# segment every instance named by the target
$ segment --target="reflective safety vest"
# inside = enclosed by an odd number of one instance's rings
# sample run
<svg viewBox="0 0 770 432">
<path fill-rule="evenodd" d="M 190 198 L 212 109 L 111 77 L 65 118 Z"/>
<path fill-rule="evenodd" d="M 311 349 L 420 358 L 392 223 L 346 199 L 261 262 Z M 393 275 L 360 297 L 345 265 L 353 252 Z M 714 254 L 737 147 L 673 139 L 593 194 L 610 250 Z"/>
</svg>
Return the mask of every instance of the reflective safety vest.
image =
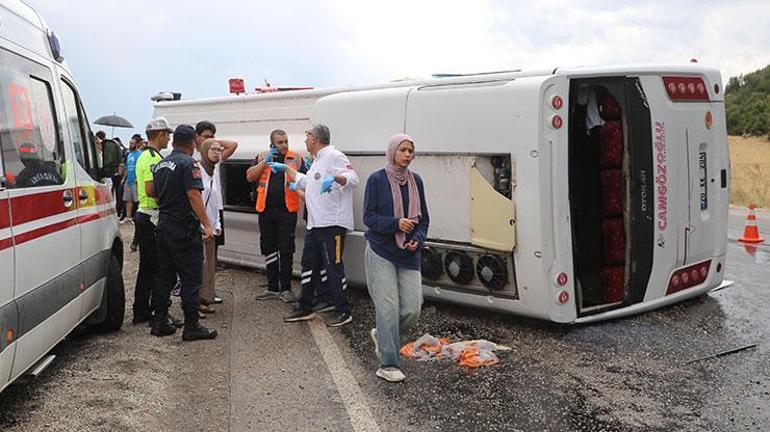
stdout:
<svg viewBox="0 0 770 432">
<path fill-rule="evenodd" d="M 257 184 L 257 197 L 255 209 L 259 213 L 263 212 L 266 206 L 268 186 L 272 171 L 267 165 L 261 174 Z M 285 185 L 284 189 L 285 197 L 285 204 L 288 211 L 292 213 L 298 212 L 299 208 L 299 196 L 295 191 L 291 191 L 288 187 L 289 180 L 289 176 L 285 174 Z M 296 156 L 290 149 L 285 156 L 285 164 L 290 166 L 299 172 L 299 167 L 301 163 L 301 159 Z M 266 151 L 259 154 L 259 161 L 263 161 L 268 152 Z"/>
</svg>

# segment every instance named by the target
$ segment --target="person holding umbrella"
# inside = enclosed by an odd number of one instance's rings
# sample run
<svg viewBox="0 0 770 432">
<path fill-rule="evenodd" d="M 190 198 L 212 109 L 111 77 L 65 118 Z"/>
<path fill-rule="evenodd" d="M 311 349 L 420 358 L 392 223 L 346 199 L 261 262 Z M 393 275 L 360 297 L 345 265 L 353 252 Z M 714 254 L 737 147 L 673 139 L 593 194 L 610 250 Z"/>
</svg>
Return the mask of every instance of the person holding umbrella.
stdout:
<svg viewBox="0 0 770 432">
<path fill-rule="evenodd" d="M 99 125 L 112 127 L 111 133 L 114 137 L 114 127 L 123 128 L 134 128 L 131 122 L 124 118 L 120 116 L 114 114 L 112 115 L 103 116 L 97 119 L 94 123 Z"/>
</svg>

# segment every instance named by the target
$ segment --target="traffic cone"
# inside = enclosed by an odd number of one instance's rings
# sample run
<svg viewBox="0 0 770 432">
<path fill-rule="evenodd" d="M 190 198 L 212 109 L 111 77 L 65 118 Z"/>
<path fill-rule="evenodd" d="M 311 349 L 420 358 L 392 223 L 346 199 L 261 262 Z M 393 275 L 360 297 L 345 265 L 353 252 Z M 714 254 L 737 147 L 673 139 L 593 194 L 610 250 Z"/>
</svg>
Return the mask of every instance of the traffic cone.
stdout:
<svg viewBox="0 0 770 432">
<path fill-rule="evenodd" d="M 760 236 L 758 228 L 756 221 L 756 217 L 754 211 L 755 206 L 751 203 L 748 207 L 749 212 L 747 216 L 747 221 L 744 230 L 744 235 L 737 240 L 747 243 L 760 243 L 764 242 L 764 238 Z"/>
</svg>

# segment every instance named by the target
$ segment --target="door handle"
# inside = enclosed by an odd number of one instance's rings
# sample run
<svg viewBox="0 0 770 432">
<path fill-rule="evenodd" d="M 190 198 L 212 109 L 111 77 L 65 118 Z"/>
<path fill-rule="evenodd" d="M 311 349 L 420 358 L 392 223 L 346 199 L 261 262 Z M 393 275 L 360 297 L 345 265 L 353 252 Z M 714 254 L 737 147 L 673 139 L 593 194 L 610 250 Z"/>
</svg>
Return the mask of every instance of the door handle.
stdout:
<svg viewBox="0 0 770 432">
<path fill-rule="evenodd" d="M 82 203 L 88 199 L 88 195 L 86 191 L 81 189 L 79 192 L 79 198 Z"/>
<path fill-rule="evenodd" d="M 62 197 L 64 206 L 68 208 L 72 206 L 74 202 L 73 197 L 72 191 L 68 189 L 63 192 L 63 196 Z"/>
</svg>

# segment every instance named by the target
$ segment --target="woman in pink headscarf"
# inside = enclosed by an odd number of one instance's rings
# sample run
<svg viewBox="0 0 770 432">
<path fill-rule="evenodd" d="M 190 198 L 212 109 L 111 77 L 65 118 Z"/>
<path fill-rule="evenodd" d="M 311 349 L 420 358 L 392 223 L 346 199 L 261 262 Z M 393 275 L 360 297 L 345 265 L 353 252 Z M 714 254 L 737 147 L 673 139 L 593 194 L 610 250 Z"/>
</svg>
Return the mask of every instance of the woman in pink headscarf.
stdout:
<svg viewBox="0 0 770 432">
<path fill-rule="evenodd" d="M 415 323 L 419 317 L 422 301 L 422 281 L 420 269 L 421 249 L 428 233 L 429 219 L 422 179 L 408 168 L 415 156 L 414 140 L 406 134 L 400 133 L 392 136 L 387 147 L 385 168 L 371 174 L 367 180 L 364 202 L 364 222 L 368 229 L 366 235 L 367 243 L 365 258 L 368 290 L 376 308 L 376 327 L 370 330 L 380 364 L 376 376 L 392 382 L 402 381 L 405 377 L 400 368 L 400 333 Z"/>
</svg>

